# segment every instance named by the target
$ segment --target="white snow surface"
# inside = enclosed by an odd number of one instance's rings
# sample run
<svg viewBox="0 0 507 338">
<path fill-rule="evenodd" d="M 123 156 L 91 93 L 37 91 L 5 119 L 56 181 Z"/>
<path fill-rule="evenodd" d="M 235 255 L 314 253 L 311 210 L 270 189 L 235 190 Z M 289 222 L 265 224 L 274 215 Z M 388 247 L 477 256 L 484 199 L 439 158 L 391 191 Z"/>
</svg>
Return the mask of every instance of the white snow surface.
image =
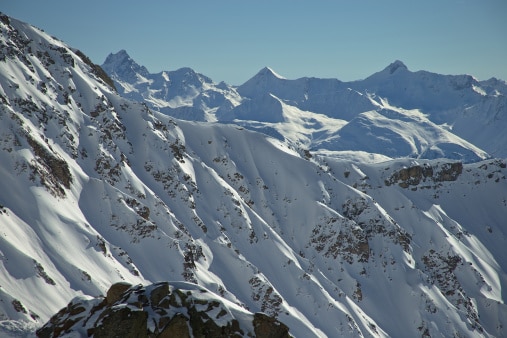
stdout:
<svg viewBox="0 0 507 338">
<path fill-rule="evenodd" d="M 244 121 L 228 124 L 179 120 L 124 98 L 107 85 L 74 49 L 27 24 L 0 15 L 0 266 L 0 332 L 3 337 L 29 335 L 75 297 L 102 296 L 114 281 L 145 284 L 169 280 L 197 284 L 239 307 L 276 316 L 295 337 L 420 336 L 472 336 L 499 337 L 507 335 L 507 256 L 507 186 L 505 158 L 487 159 L 485 133 L 482 144 L 450 132 L 441 126 L 444 122 L 470 135 L 476 126 L 496 128 L 505 121 L 505 83 L 492 81 L 482 84 L 469 77 L 444 77 L 422 72 L 425 79 L 448 82 L 466 91 L 470 99 L 465 113 L 443 99 L 431 101 L 432 107 L 417 107 L 418 96 L 410 96 L 406 107 L 394 88 L 383 85 L 393 76 L 418 77 L 398 63 L 363 81 L 386 91 L 375 96 L 351 88 L 360 84 L 309 78 L 287 81 L 267 69 L 239 89 L 215 84 L 187 69 L 159 74 L 166 83 L 181 76 L 210 86 L 223 114 L 256 101 L 261 101 L 280 121 Z M 490 154 L 505 154 L 505 137 L 494 134 Z M 255 80 L 267 88 L 262 96 L 253 95 Z M 444 105 L 445 112 L 438 123 L 430 117 Z M 332 102 L 357 102 L 353 107 L 326 104 Z M 198 91 L 197 97 L 206 97 L 211 103 L 211 91 Z M 327 148 L 322 145 L 350 143 L 351 147 Z M 250 120 L 255 109 L 245 106 L 243 111 Z M 141 81 L 158 81 L 145 71 Z M 398 152 L 382 152 L 388 143 Z M 473 127 L 467 121 L 483 115 Z M 484 91 L 467 89 L 470 82 Z M 187 98 L 197 92 L 184 89 Z M 209 104 L 202 111 L 212 114 Z M 333 97 L 325 89 L 336 89 Z M 484 99 L 475 103 L 475 94 Z"/>
</svg>

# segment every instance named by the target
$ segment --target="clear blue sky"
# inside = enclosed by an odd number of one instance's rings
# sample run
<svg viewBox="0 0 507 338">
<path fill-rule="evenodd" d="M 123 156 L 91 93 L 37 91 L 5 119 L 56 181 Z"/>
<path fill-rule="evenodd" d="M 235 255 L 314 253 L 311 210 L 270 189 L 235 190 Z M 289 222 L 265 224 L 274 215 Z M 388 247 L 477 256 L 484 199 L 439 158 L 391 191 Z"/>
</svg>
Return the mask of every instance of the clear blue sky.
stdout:
<svg viewBox="0 0 507 338">
<path fill-rule="evenodd" d="M 336 78 L 345 81 L 361 79 L 385 67 L 396 59 L 402 60 L 411 70 L 426 70 L 446 74 L 470 74 L 482 80 L 495 77 L 507 80 L 507 0 L 305 0 L 218 0 L 214 1 L 178 0 L 119 1 L 107 0 L 72 1 L 68 0 L 0 0 L 0 11 L 41 28 L 87 54 L 96 63 L 101 64 L 109 53 L 124 49 L 139 63 L 146 66 L 151 73 L 187 66 L 210 77 L 216 82 L 223 80 L 230 84 L 241 84 L 257 73 L 263 66 L 269 66 L 282 76 L 293 79 L 305 76 Z"/>
</svg>

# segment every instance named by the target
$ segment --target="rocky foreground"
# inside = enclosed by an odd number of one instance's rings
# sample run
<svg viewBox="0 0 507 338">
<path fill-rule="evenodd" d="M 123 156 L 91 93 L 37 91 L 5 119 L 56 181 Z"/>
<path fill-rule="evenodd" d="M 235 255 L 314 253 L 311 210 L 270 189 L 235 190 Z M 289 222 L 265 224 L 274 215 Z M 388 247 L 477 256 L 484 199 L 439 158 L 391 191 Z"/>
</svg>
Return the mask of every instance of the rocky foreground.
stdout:
<svg viewBox="0 0 507 338">
<path fill-rule="evenodd" d="M 77 333 L 82 336 L 105 337 L 159 337 L 163 338 L 176 337 L 180 338 L 189 337 L 291 337 L 288 327 L 279 321 L 262 313 L 252 313 L 231 303 L 227 302 L 202 287 L 189 283 L 175 283 L 161 282 L 147 286 L 133 285 L 121 282 L 111 286 L 105 297 L 88 298 L 78 297 L 74 299 L 36 332 L 39 338 L 62 337 Z"/>
</svg>

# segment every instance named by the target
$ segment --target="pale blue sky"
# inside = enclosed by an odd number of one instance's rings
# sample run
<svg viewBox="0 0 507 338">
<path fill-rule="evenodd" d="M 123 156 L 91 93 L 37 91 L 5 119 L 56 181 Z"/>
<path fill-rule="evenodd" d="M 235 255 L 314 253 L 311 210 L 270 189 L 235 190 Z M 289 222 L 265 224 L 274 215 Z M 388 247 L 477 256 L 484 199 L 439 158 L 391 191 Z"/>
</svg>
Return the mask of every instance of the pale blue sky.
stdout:
<svg viewBox="0 0 507 338">
<path fill-rule="evenodd" d="M 422 69 L 445 74 L 470 74 L 482 80 L 495 77 L 507 80 L 507 0 L 320 0 L 316 1 L 292 0 L 218 0 L 214 1 L 178 0 L 119 1 L 107 0 L 70 1 L 66 0 L 0 0 L 0 11 L 41 28 L 87 54 L 96 63 L 101 64 L 109 53 L 124 49 L 139 63 L 146 66 L 151 73 L 188 66 L 218 82 L 223 80 L 230 84 L 241 84 L 257 73 L 263 66 L 269 66 L 282 76 L 292 79 L 307 76 L 337 78 L 343 81 L 362 79 L 385 67 L 396 59 L 401 60 L 413 71 Z"/>
</svg>

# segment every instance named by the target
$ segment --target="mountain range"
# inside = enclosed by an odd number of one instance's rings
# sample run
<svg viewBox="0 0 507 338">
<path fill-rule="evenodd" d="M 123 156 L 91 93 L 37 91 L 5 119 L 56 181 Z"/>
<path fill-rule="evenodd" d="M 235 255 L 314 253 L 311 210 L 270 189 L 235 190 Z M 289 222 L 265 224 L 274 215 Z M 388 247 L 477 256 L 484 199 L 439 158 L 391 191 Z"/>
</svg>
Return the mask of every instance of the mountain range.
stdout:
<svg viewBox="0 0 507 338">
<path fill-rule="evenodd" d="M 341 158 L 350 156 L 350 151 L 365 153 L 381 160 L 403 157 L 431 159 L 448 158 L 471 162 L 492 157 L 507 157 L 507 137 L 502 128 L 506 125 L 507 89 L 505 82 L 494 78 L 486 81 L 479 81 L 469 75 L 441 75 L 424 71 L 412 72 L 400 61 L 395 61 L 383 70 L 363 80 L 351 82 L 342 82 L 336 79 L 302 78 L 294 80 L 285 79 L 268 67 L 263 68 L 251 79 L 238 87 L 213 83 L 211 79 L 188 68 L 151 74 L 146 68 L 138 64 L 123 50 L 107 57 L 102 67 L 113 80 L 120 94 L 125 97 L 146 103 L 153 109 L 179 119 L 240 124 L 246 128 L 256 130 L 284 141 L 294 147 Z"/>
<path fill-rule="evenodd" d="M 240 87 L 215 82 L 189 68 L 152 74 L 132 60 L 124 50 L 108 56 L 101 68 L 78 50 L 28 24 L 0 14 L 0 335 L 8 337 L 60 334 L 71 337 L 103 332 L 121 313 L 141 317 L 141 331 L 155 336 L 173 325 L 196 334 L 192 313 L 211 325 L 238 336 L 258 335 L 256 317 L 275 324 L 297 337 L 507 336 L 507 295 L 507 197 L 506 82 L 496 79 L 479 81 L 468 75 L 453 76 L 410 71 L 399 60 L 364 80 L 352 82 L 312 78 L 288 80 L 266 67 Z M 125 284 L 112 300 L 109 291 Z M 172 316 L 161 321 L 160 310 Z M 154 323 L 143 318 L 159 318 Z"/>
</svg>

